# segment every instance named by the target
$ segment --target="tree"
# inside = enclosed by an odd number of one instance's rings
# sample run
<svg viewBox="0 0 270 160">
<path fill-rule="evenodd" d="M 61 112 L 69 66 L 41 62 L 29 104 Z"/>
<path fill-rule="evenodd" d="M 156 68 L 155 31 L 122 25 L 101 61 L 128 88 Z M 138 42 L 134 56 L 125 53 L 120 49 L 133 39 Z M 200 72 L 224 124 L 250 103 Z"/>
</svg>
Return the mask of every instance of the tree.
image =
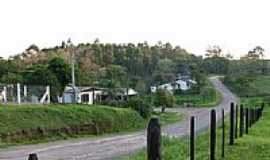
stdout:
<svg viewBox="0 0 270 160">
<path fill-rule="evenodd" d="M 213 45 L 215 46 L 209 46 L 207 50 L 205 51 L 208 52 L 204 55 L 207 57 L 221 57 L 222 56 L 221 52 L 222 54 L 222 49 L 217 45 Z"/>
<path fill-rule="evenodd" d="M 122 88 L 125 80 L 126 74 L 125 70 L 122 66 L 116 65 L 110 65 L 105 68 L 102 68 L 100 71 L 101 76 L 100 83 L 101 86 L 107 88 L 108 90 L 108 96 L 109 100 L 114 100 L 119 92 L 122 92 Z"/>
<path fill-rule="evenodd" d="M 7 84 L 12 84 L 21 83 L 22 81 L 23 80 L 21 75 L 19 74 L 13 73 L 10 73 L 3 75 L 1 79 L 1 82 Z"/>
<path fill-rule="evenodd" d="M 63 92 L 66 85 L 70 83 L 71 79 L 71 74 L 69 65 L 65 63 L 63 59 L 59 58 L 55 58 L 51 60 L 47 63 L 49 64 L 48 68 L 54 75 L 57 79 L 61 87 L 60 89 L 61 93 Z"/>
<path fill-rule="evenodd" d="M 165 90 L 158 89 L 156 93 L 155 92 L 154 102 L 155 106 L 160 107 L 162 107 L 162 112 L 165 112 L 165 108 L 172 107 L 174 106 L 175 100 L 173 95 L 169 92 Z"/>
<path fill-rule="evenodd" d="M 48 69 L 49 68 L 45 65 L 41 65 L 41 64 L 39 65 L 35 65 L 31 67 L 27 68 L 27 69 L 23 74 L 23 80 L 24 84 L 31 85 L 36 85 L 47 86 L 47 85 L 51 87 L 51 98 L 53 102 L 56 102 L 57 100 L 57 95 L 62 94 L 62 90 L 61 85 L 58 80 L 54 73 Z"/>
<path fill-rule="evenodd" d="M 264 57 L 264 49 L 260 46 L 256 46 L 256 47 L 249 51 L 248 52 L 246 56 L 245 57 L 245 58 L 250 59 L 259 59 Z"/>
</svg>

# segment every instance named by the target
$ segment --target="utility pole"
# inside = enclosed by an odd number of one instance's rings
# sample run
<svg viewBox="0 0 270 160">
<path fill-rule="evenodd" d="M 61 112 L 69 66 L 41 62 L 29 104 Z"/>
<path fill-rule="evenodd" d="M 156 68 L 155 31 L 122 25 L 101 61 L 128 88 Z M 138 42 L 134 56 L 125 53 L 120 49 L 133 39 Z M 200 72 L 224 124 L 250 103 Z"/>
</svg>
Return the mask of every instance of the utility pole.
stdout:
<svg viewBox="0 0 270 160">
<path fill-rule="evenodd" d="M 77 103 L 77 96 L 78 96 L 76 88 L 75 79 L 75 58 L 73 45 L 70 38 L 69 38 L 67 42 L 67 44 L 68 50 L 71 56 L 70 55 L 71 60 L 70 58 L 71 66 L 71 72 L 72 86 L 74 93 L 74 97 L 73 102 L 76 103 Z"/>
</svg>

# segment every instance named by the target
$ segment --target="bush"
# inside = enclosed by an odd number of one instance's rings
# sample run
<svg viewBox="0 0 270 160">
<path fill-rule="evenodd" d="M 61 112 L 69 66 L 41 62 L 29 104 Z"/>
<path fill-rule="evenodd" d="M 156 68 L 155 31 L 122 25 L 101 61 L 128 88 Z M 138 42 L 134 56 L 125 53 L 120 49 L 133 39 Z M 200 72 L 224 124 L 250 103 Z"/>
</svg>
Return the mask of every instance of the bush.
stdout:
<svg viewBox="0 0 270 160">
<path fill-rule="evenodd" d="M 136 111 L 144 118 L 148 118 L 151 114 L 153 110 L 151 105 L 152 104 L 140 97 L 137 97 L 133 98 L 129 99 L 129 100 L 126 105 L 128 107 L 130 107 Z"/>
<path fill-rule="evenodd" d="M 165 108 L 170 107 L 174 107 L 175 101 L 175 99 L 173 95 L 169 92 L 168 91 L 159 89 L 155 94 L 154 101 L 155 106 L 160 107 L 160 106 L 164 109 L 162 109 L 164 112 Z"/>
</svg>

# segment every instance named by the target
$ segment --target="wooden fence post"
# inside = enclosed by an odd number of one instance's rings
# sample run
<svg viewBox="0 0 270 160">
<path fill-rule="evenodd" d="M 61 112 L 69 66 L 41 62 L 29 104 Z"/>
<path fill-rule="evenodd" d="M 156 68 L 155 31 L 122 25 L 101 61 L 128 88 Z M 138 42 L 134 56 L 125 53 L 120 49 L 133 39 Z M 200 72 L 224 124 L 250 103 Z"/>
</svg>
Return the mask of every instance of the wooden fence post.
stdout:
<svg viewBox="0 0 270 160">
<path fill-rule="evenodd" d="M 33 153 L 29 155 L 28 160 L 38 160 L 38 157 L 36 153 Z"/>
<path fill-rule="evenodd" d="M 243 104 L 241 104 L 240 107 L 240 125 L 239 136 L 242 137 L 243 136 L 244 128 L 244 111 Z"/>
<path fill-rule="evenodd" d="M 210 160 L 215 160 L 215 156 L 216 142 L 216 112 L 213 108 L 213 110 L 211 110 L 210 119 Z"/>
<path fill-rule="evenodd" d="M 254 111 L 252 111 L 253 117 L 253 125 L 255 122 L 256 117 L 255 119 L 256 115 L 255 109 L 251 109 Z"/>
<path fill-rule="evenodd" d="M 193 115 L 190 120 L 190 160 L 195 160 L 195 118 Z"/>
<path fill-rule="evenodd" d="M 230 112 L 230 138 L 229 145 L 233 145 L 234 143 L 234 103 L 231 103 Z"/>
<path fill-rule="evenodd" d="M 222 109 L 222 145 L 221 150 L 222 148 L 221 153 L 221 157 L 224 158 L 225 158 L 225 120 L 224 109 Z"/>
<path fill-rule="evenodd" d="M 249 126 L 251 129 L 252 123 L 252 119 L 251 108 L 248 109 L 249 117 Z"/>
<path fill-rule="evenodd" d="M 234 129 L 235 133 L 235 139 L 237 139 L 238 135 L 238 106 L 236 103 L 235 114 L 235 131 Z"/>
<path fill-rule="evenodd" d="M 161 160 L 160 146 L 161 142 L 161 131 L 160 127 L 159 120 L 158 118 L 151 118 L 151 119 L 148 125 L 147 134 L 147 150 L 148 160 Z"/>
<path fill-rule="evenodd" d="M 259 117 L 259 108 L 256 108 L 256 121 L 258 121 Z"/>
<path fill-rule="evenodd" d="M 263 102 L 261 106 L 262 111 L 264 109 L 265 103 Z"/>
<path fill-rule="evenodd" d="M 248 134 L 249 122 L 249 110 L 247 107 L 245 110 L 246 117 L 245 115 L 245 128 L 246 134 Z"/>
</svg>

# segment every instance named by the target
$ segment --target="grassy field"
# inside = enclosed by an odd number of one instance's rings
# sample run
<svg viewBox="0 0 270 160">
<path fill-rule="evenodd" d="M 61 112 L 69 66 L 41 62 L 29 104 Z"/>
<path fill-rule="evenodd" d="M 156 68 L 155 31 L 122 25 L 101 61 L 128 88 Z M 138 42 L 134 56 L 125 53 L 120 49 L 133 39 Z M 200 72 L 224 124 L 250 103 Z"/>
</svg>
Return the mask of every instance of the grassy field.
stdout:
<svg viewBox="0 0 270 160">
<path fill-rule="evenodd" d="M 268 160 L 270 156 L 270 127 L 269 129 L 270 123 L 270 108 L 266 106 L 262 119 L 255 124 L 253 126 L 250 130 L 249 134 L 237 139 L 234 146 L 229 146 L 228 143 L 229 141 L 228 136 L 226 136 L 225 153 L 226 160 Z M 189 159 L 189 139 L 183 139 L 169 138 L 163 137 L 162 142 L 162 158 L 166 160 L 185 159 Z M 207 132 L 201 134 L 196 137 L 196 159 L 201 160 L 209 160 L 209 133 Z M 216 159 L 221 160 L 221 129 L 219 128 L 217 132 L 217 145 L 216 152 L 217 154 Z M 135 155 L 128 157 L 124 157 L 123 160 L 146 160 L 146 151 L 144 150 Z M 226 135 L 229 135 L 229 128 L 228 130 L 229 124 L 226 120 Z M 255 103 L 260 102 L 259 100 Z"/>
<path fill-rule="evenodd" d="M 259 75 L 261 76 L 249 77 L 248 79 L 244 77 L 236 78 L 231 78 L 227 81 L 225 81 L 226 84 L 233 92 L 242 97 L 246 97 L 263 96 L 270 96 L 270 76 L 263 76 Z"/>
<path fill-rule="evenodd" d="M 210 107 L 215 106 L 221 102 L 222 97 L 220 93 L 216 92 L 216 95 L 214 96 L 212 96 L 206 99 L 204 98 L 199 94 L 195 94 L 181 95 L 175 95 L 176 103 L 178 106 L 183 106 L 185 102 L 186 103 L 191 103 L 196 107 Z"/>
<path fill-rule="evenodd" d="M 211 85 L 209 81 L 206 82 L 208 82 L 205 87 L 206 87 L 212 91 L 213 93 L 206 97 L 203 97 L 199 92 L 197 93 L 180 94 L 176 94 L 175 97 L 176 102 L 177 106 L 183 107 L 184 103 L 191 103 L 193 106 L 198 107 L 210 107 L 215 106 L 221 102 L 222 98 L 221 94 L 215 90 L 212 84 Z"/>
<path fill-rule="evenodd" d="M 0 147 L 3 147 L 11 145 L 24 144 L 28 144 L 51 141 L 69 138 L 73 138 L 85 136 L 98 136 L 113 133 L 122 133 L 141 130 L 145 128 L 148 120 L 143 118 L 135 111 L 131 109 L 110 107 L 97 105 L 93 106 L 83 105 L 52 105 L 44 106 L 38 105 L 30 106 L 26 105 L 16 106 L 0 106 L 0 136 L 1 134 L 0 143 Z M 160 118 L 163 125 L 181 120 L 182 116 L 175 113 L 153 113 L 154 116 L 158 116 Z M 10 138 L 3 138 L 8 137 Z"/>
</svg>

